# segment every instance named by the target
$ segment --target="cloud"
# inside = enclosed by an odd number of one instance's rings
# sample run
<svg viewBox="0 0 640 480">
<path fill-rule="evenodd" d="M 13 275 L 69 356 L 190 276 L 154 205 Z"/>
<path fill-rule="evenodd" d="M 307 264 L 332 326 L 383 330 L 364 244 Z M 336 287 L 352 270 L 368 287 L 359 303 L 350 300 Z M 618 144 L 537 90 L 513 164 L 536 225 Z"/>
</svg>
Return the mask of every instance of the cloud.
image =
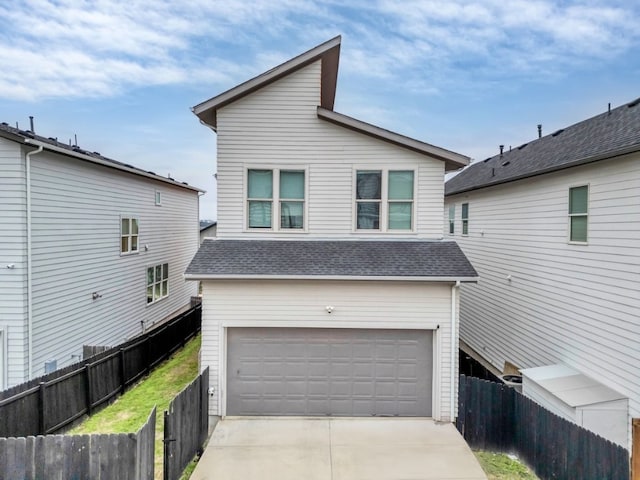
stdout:
<svg viewBox="0 0 640 480">
<path fill-rule="evenodd" d="M 170 0 L 10 0 L 0 3 L 0 98 L 31 100 L 50 97 L 109 97 L 138 86 L 159 85 L 212 85 L 227 88 L 316 44 L 342 32 L 346 41 L 340 70 L 357 77 L 391 82 L 413 92 L 438 94 L 444 85 L 477 86 L 515 77 L 562 75 L 563 71 L 595 59 L 605 61 L 638 46 L 639 34 L 634 27 L 639 13 L 633 2 L 594 0 L 588 2 L 539 0 L 477 0 L 391 0 L 339 2 L 335 0 L 282 0 L 256 1 L 242 0 L 177 2 Z"/>
</svg>

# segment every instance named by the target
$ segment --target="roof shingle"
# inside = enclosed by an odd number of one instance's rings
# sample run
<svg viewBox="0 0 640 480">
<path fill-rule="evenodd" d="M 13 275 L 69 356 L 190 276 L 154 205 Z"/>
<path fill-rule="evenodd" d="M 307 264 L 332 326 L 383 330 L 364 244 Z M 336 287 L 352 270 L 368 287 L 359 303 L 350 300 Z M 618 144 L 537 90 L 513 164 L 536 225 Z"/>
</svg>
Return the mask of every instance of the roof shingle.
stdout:
<svg viewBox="0 0 640 480">
<path fill-rule="evenodd" d="M 202 245 L 186 271 L 186 277 L 193 279 L 208 277 L 230 278 L 247 277 L 387 277 L 405 277 L 409 280 L 418 277 L 448 278 L 472 280 L 477 277 L 477 273 L 455 242 L 447 241 L 408 241 L 294 240 L 241 240 L 207 239 Z"/>
<path fill-rule="evenodd" d="M 525 178 L 638 151 L 640 151 L 640 106 L 637 100 L 520 146 L 504 153 L 473 164 L 445 183 L 445 196 L 451 195 Z"/>
</svg>

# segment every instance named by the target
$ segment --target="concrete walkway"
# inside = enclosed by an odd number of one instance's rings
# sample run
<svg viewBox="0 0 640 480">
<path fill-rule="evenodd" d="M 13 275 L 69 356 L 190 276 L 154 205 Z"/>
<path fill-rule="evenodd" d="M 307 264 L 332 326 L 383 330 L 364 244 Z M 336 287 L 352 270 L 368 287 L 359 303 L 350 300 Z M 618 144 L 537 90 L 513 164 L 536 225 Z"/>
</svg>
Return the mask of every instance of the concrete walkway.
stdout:
<svg viewBox="0 0 640 480">
<path fill-rule="evenodd" d="M 289 417 L 228 417 L 218 423 L 206 449 L 190 480 L 232 480 L 236 479 L 287 480 L 416 480 L 445 479 L 468 480 L 487 480 L 485 475 L 470 449 L 452 424 L 438 424 L 429 418 L 311 418 Z"/>
</svg>

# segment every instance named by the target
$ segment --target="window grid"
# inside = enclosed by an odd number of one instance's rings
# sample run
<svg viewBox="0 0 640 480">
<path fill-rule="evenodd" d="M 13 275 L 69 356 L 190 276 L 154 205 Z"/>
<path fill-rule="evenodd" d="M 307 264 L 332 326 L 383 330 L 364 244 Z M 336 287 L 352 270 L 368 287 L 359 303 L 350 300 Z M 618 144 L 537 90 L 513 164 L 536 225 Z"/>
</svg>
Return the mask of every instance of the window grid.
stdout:
<svg viewBox="0 0 640 480">
<path fill-rule="evenodd" d="M 576 243 L 587 243 L 588 237 L 588 206 L 589 194 L 588 185 L 573 187 L 569 189 L 569 241 Z"/>
<path fill-rule="evenodd" d="M 131 217 L 121 217 L 121 253 L 124 254 L 134 253 L 138 252 L 139 223 L 137 218 Z"/>
<path fill-rule="evenodd" d="M 270 229 L 276 231 L 301 231 L 305 230 L 306 192 L 306 170 L 301 170 L 277 169 L 247 169 L 247 200 L 246 225 L 248 229 Z"/>
<path fill-rule="evenodd" d="M 154 303 L 168 296 L 168 263 L 158 265 L 147 268 L 147 304 Z"/>
<path fill-rule="evenodd" d="M 469 217 L 468 212 L 469 208 L 468 203 L 463 203 L 461 206 L 462 231 L 462 235 L 468 235 Z"/>
<path fill-rule="evenodd" d="M 452 235 L 455 233 L 455 204 L 449 206 L 449 234 Z"/>
</svg>

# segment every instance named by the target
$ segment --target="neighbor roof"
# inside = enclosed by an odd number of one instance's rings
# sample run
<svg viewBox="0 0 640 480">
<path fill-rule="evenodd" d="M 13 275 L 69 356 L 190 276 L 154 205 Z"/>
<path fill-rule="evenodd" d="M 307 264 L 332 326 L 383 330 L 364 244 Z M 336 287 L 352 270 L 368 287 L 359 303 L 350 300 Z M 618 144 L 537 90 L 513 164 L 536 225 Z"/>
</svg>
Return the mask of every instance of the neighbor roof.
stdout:
<svg viewBox="0 0 640 480">
<path fill-rule="evenodd" d="M 50 137 L 48 138 L 37 135 L 30 131 L 24 130 L 9 126 L 6 122 L 0 123 L 0 137 L 6 138 L 28 146 L 35 147 L 41 146 L 46 150 L 101 165 L 144 177 L 150 178 L 179 187 L 199 192 L 205 191 L 184 182 L 180 182 L 169 177 L 165 177 L 158 175 L 154 172 L 141 169 L 106 157 L 97 152 L 93 152 L 82 149 L 76 145 L 74 146 L 59 142 L 56 138 Z"/>
<path fill-rule="evenodd" d="M 272 83 L 279 79 L 292 73 L 320 59 L 322 60 L 321 71 L 321 105 L 326 108 L 333 109 L 336 89 L 341 36 L 336 37 L 266 72 L 193 107 L 192 110 L 202 122 L 208 125 L 213 129 L 217 130 L 217 110 L 247 95 Z"/>
<path fill-rule="evenodd" d="M 242 240 L 206 239 L 185 272 L 185 278 L 194 280 L 207 279 L 285 278 L 300 279 L 378 279 L 448 281 L 475 281 L 478 277 L 476 272 L 456 243 L 451 241 L 416 241 L 286 240 Z"/>
<path fill-rule="evenodd" d="M 517 180 L 640 151 L 640 98 L 634 101 L 543 137 L 480 162 L 474 163 L 447 182 L 445 186 L 445 195 L 452 195 Z"/>
</svg>

